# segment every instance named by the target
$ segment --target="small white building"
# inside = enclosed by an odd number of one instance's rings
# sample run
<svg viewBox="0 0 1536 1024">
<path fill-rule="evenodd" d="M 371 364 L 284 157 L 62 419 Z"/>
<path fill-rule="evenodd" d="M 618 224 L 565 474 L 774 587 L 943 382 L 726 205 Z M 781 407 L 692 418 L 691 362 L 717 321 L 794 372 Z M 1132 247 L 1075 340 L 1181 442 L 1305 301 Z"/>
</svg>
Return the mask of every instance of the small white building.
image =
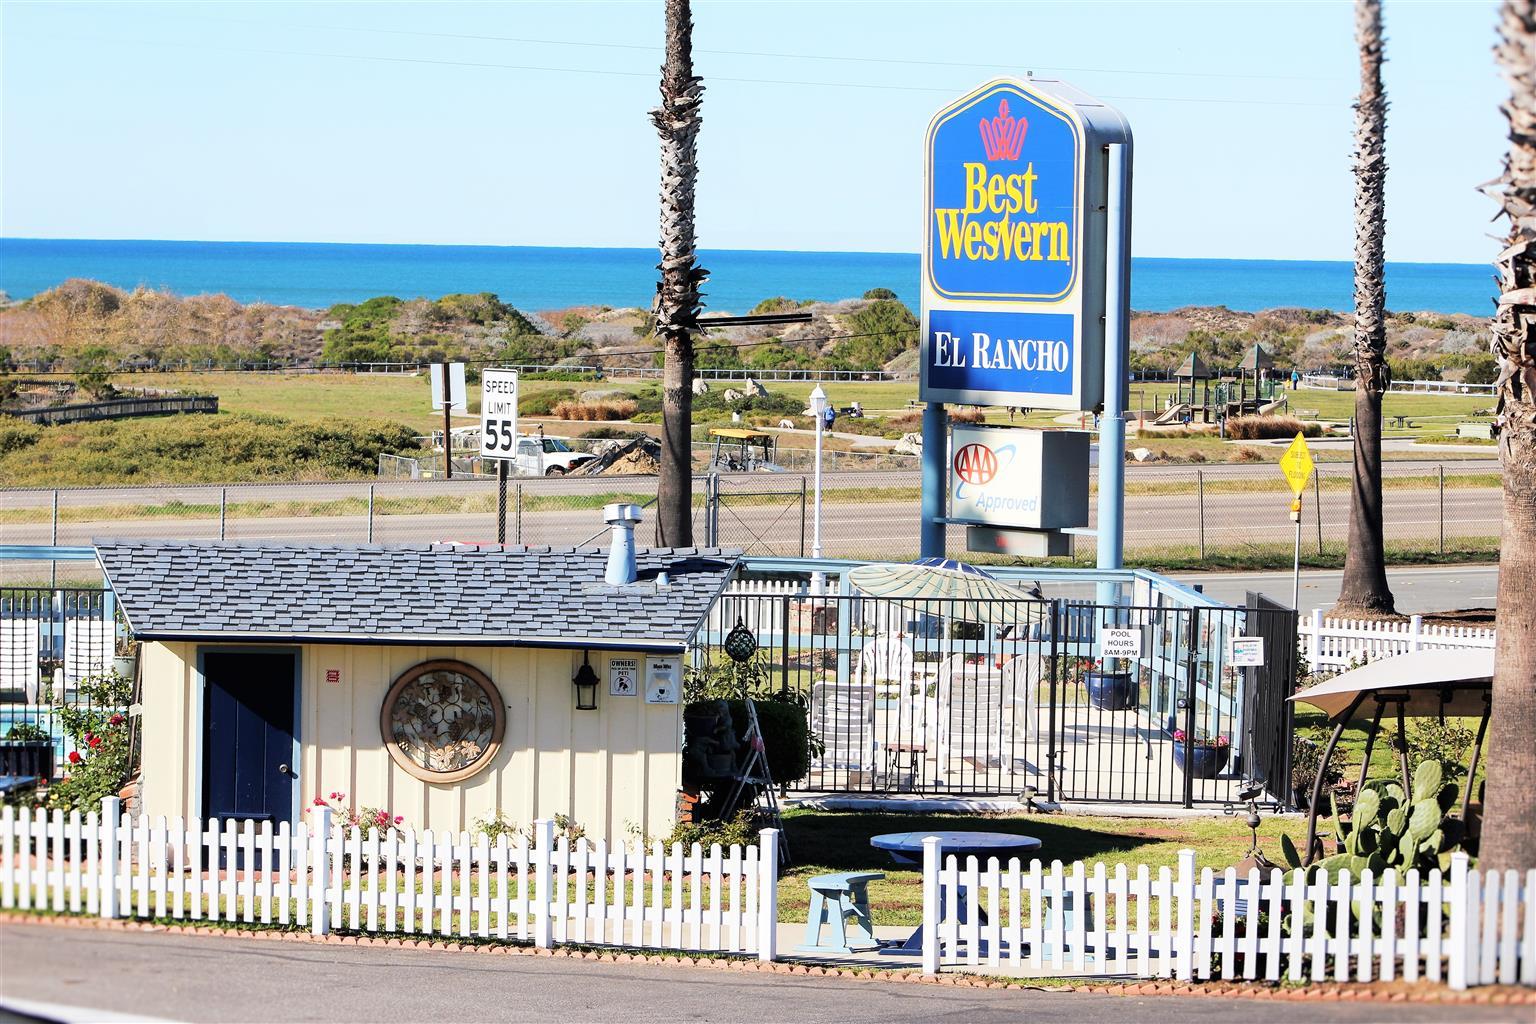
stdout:
<svg viewBox="0 0 1536 1024">
<path fill-rule="evenodd" d="M 143 809 L 149 814 L 295 821 L 314 797 L 342 791 L 351 805 L 383 808 L 419 828 L 462 830 L 501 811 L 514 824 L 563 813 L 598 835 L 665 834 L 673 823 L 680 778 L 682 655 L 735 568 L 738 553 L 699 549 L 627 549 L 639 509 L 620 506 L 613 550 L 453 546 L 305 546 L 272 544 L 133 542 L 100 544 L 97 557 L 141 650 Z"/>
</svg>

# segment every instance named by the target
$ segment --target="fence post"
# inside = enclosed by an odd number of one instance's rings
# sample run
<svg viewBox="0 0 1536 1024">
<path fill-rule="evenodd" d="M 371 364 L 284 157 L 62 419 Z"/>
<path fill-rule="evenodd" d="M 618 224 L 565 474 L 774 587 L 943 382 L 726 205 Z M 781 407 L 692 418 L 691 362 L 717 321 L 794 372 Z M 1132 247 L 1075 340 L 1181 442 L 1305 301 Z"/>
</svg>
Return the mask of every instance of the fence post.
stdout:
<svg viewBox="0 0 1536 1024">
<path fill-rule="evenodd" d="M 1465 852 L 1455 852 L 1451 859 L 1449 903 L 1450 909 L 1447 984 L 1451 990 L 1465 990 L 1468 986 L 1468 965 L 1474 958 L 1473 944 L 1476 939 L 1476 929 L 1469 920 L 1470 898 L 1469 860 Z"/>
<path fill-rule="evenodd" d="M 533 822 L 535 841 L 533 851 L 535 882 L 535 904 L 534 911 L 536 948 L 547 949 L 552 947 L 552 928 L 551 905 L 553 892 L 552 867 L 554 852 L 554 824 L 552 820 L 540 818 Z"/>
<path fill-rule="evenodd" d="M 374 540 L 375 493 L 375 484 L 370 484 L 368 488 L 367 521 L 367 542 L 371 544 Z"/>
<path fill-rule="evenodd" d="M 1445 484 L 1444 467 L 1443 463 L 1437 466 L 1438 471 L 1439 541 L 1438 552 L 1443 556 L 1445 552 Z"/>
<path fill-rule="evenodd" d="M 771 962 L 776 959 L 777 941 L 779 859 L 779 833 L 777 829 L 767 828 L 760 831 L 759 885 L 758 908 L 758 961 Z"/>
<path fill-rule="evenodd" d="M 1199 556 L 1202 563 L 1205 561 L 1206 555 L 1205 521 L 1205 508 L 1203 478 L 1203 470 L 1197 469 L 1198 520 Z"/>
<path fill-rule="evenodd" d="M 1323 527 L 1321 501 L 1321 490 L 1320 479 L 1323 471 L 1319 465 L 1313 476 L 1315 517 L 1318 548 L 1318 554 L 1321 558 L 1324 552 Z"/>
<path fill-rule="evenodd" d="M 806 558 L 807 492 L 807 481 L 803 474 L 800 479 L 800 526 L 799 557 Z"/>
<path fill-rule="evenodd" d="M 100 830 L 101 851 L 98 883 L 100 887 L 99 916 L 105 919 L 117 918 L 118 914 L 118 830 L 121 813 L 121 799 L 115 796 L 109 796 L 102 799 Z"/>
<path fill-rule="evenodd" d="M 219 539 L 222 541 L 226 539 L 227 506 L 227 488 L 221 488 L 220 495 L 219 534 Z"/>
<path fill-rule="evenodd" d="M 329 887 L 330 858 L 328 848 L 332 827 L 332 809 L 329 805 L 310 806 L 310 889 L 309 896 L 311 933 L 318 936 L 328 934 L 330 925 L 330 915 L 326 906 L 326 898 Z"/>
<path fill-rule="evenodd" d="M 1175 894 L 1177 919 L 1174 940 L 1175 947 L 1174 956 L 1175 977 L 1182 980 L 1190 980 L 1194 976 L 1196 852 L 1190 849 L 1179 850 Z"/>
<path fill-rule="evenodd" d="M 1421 638 L 1423 622 L 1423 618 L 1421 614 L 1413 614 L 1410 618 L 1410 652 L 1417 652 L 1421 650 L 1422 641 Z"/>
<path fill-rule="evenodd" d="M 1319 661 L 1321 650 L 1321 641 L 1324 614 L 1322 608 L 1315 608 L 1312 612 L 1312 623 L 1311 632 L 1308 643 L 1308 665 L 1310 673 L 1315 674 L 1320 670 Z"/>
<path fill-rule="evenodd" d="M 940 876 L 942 853 L 942 840 L 934 835 L 923 838 L 922 895 L 923 902 L 922 931 L 922 973 L 930 977 L 939 973 L 940 960 Z"/>
</svg>

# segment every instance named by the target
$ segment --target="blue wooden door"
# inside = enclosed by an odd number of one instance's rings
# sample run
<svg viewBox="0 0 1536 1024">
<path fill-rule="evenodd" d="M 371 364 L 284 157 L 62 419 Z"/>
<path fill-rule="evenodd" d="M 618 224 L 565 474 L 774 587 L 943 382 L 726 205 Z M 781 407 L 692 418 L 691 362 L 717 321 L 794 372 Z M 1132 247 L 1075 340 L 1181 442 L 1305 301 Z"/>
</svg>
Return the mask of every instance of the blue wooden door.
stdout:
<svg viewBox="0 0 1536 1024">
<path fill-rule="evenodd" d="M 291 821 L 297 780 L 294 752 L 296 653 L 205 652 L 202 659 L 205 685 L 205 712 L 203 800 L 205 817 L 248 819 L 273 822 Z"/>
</svg>

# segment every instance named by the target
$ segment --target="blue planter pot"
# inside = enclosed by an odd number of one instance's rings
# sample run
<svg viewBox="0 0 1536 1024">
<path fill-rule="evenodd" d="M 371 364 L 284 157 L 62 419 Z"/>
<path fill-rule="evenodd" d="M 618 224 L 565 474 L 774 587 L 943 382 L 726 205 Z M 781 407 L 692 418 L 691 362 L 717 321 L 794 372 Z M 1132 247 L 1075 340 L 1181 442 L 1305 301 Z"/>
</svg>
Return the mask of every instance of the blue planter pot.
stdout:
<svg viewBox="0 0 1536 1024">
<path fill-rule="evenodd" d="M 1195 746 L 1186 751 L 1186 744 L 1176 740 L 1173 745 L 1174 762 L 1179 769 L 1197 778 L 1214 779 L 1224 770 L 1229 760 L 1231 752 L 1231 747 Z"/>
<path fill-rule="evenodd" d="M 1139 701 L 1139 685 L 1129 672 L 1112 672 L 1088 671 L 1084 677 L 1090 702 L 1093 707 L 1107 711 L 1127 710 L 1136 707 Z"/>
</svg>

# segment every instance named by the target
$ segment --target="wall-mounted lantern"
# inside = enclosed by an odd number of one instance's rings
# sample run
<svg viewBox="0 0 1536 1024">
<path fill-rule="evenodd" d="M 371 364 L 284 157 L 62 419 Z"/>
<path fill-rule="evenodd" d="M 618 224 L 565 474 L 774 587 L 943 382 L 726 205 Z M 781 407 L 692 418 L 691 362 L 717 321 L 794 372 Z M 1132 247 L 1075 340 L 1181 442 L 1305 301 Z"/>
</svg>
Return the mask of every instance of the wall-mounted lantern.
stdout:
<svg viewBox="0 0 1536 1024">
<path fill-rule="evenodd" d="M 597 694 L 599 683 L 598 675 L 590 665 L 589 652 L 583 651 L 583 665 L 577 671 L 573 679 L 576 696 L 576 710 L 590 711 L 597 709 Z"/>
</svg>

